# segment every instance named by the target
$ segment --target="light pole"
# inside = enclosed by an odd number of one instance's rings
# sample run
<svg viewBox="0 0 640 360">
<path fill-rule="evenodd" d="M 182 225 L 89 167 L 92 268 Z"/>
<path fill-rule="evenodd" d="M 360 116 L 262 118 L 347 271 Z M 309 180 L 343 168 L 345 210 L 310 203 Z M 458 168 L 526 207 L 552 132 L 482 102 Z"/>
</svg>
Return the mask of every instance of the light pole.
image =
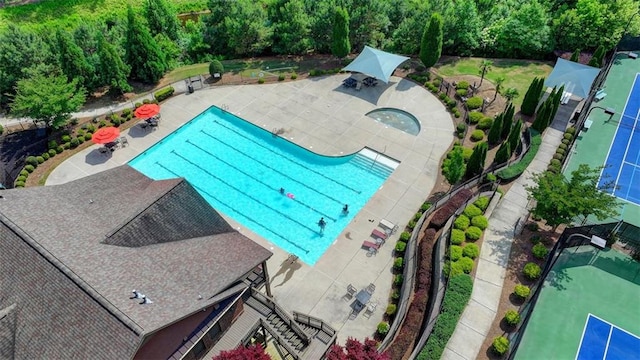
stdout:
<svg viewBox="0 0 640 360">
<path fill-rule="evenodd" d="M 609 122 L 615 114 L 615 109 L 609 107 L 605 108 L 600 106 L 592 106 L 588 111 L 582 122 L 579 124 L 578 129 L 583 129 L 584 125 L 589 118 L 590 113 L 595 109 L 599 109 L 603 110 L 605 114 L 609 115 L 609 119 L 606 120 L 605 123 Z"/>
</svg>

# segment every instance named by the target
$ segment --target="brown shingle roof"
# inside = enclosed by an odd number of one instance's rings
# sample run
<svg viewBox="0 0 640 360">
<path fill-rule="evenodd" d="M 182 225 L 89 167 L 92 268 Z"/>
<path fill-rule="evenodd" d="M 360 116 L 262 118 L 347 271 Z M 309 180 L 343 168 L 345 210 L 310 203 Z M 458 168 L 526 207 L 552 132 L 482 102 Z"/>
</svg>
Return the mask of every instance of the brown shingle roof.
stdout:
<svg viewBox="0 0 640 360">
<path fill-rule="evenodd" d="M 7 218 L 2 221 L 12 229 L 24 230 L 23 240 L 39 249 L 54 266 L 46 271 L 62 271 L 103 307 L 131 329 L 149 333 L 180 319 L 209 304 L 208 299 L 223 290 L 270 256 L 269 251 L 232 229 L 220 215 L 183 179 L 155 181 L 125 165 L 62 185 L 3 191 L 0 201 L 0 214 Z M 154 302 L 143 306 L 128 298 L 134 288 L 145 294 Z M 10 305 L 0 301 L 0 308 Z M 202 295 L 205 300 L 198 301 L 198 295 Z"/>
</svg>

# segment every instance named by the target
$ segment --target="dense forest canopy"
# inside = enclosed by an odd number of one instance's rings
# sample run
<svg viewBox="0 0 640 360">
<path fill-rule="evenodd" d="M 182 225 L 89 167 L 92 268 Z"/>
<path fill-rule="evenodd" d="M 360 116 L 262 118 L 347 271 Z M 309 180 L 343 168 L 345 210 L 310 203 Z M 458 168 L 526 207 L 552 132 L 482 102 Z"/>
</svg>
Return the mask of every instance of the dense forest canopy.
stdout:
<svg viewBox="0 0 640 360">
<path fill-rule="evenodd" d="M 348 26 L 348 41 L 353 52 L 359 52 L 366 45 L 406 55 L 418 55 L 423 32 L 435 12 L 441 14 L 443 23 L 443 54 L 450 55 L 538 59 L 550 57 L 554 49 L 592 51 L 601 46 L 605 49 L 612 49 L 626 32 L 636 34 L 640 29 L 638 0 L 331 0 L 207 0 L 207 13 L 186 21 L 179 21 L 176 4 L 183 5 L 190 0 L 141 0 L 132 8 L 111 9 L 108 18 L 88 18 L 63 27 L 57 19 L 41 22 L 37 26 L 27 20 L 16 20 L 4 26 L 0 32 L 0 106 L 6 107 L 10 103 L 19 80 L 44 74 L 63 75 L 70 81 L 75 80 L 87 92 L 106 86 L 118 93 L 130 90 L 129 81 L 155 82 L 167 71 L 179 65 L 206 62 L 217 59 L 279 54 L 332 53 L 334 23 L 337 9 L 345 9 Z M 50 6 L 57 0 L 48 0 L 31 6 Z M 68 12 L 58 9 L 61 16 L 73 16 L 71 7 Z M 82 0 L 73 2 L 76 10 L 84 4 Z"/>
</svg>

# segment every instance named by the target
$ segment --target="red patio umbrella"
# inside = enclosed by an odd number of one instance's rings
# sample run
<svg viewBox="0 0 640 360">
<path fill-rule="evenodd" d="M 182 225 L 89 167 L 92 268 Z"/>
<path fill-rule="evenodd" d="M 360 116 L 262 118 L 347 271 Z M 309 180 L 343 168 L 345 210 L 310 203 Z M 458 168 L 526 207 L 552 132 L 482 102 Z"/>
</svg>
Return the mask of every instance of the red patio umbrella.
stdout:
<svg viewBox="0 0 640 360">
<path fill-rule="evenodd" d="M 99 144 L 104 144 L 109 143 L 114 141 L 118 138 L 120 134 L 120 130 L 115 127 L 104 127 L 97 130 L 92 136 L 92 142 Z"/>
<path fill-rule="evenodd" d="M 136 109 L 134 113 L 137 118 L 146 119 L 146 118 L 150 118 L 160 113 L 160 109 L 159 105 L 155 104 L 144 104 L 142 105 Z"/>
</svg>

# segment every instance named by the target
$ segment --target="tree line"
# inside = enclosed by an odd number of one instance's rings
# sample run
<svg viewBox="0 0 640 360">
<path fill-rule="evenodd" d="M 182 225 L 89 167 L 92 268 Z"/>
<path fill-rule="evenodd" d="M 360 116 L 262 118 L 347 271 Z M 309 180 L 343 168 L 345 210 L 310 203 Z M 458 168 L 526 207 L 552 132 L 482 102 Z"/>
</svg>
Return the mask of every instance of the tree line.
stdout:
<svg viewBox="0 0 640 360">
<path fill-rule="evenodd" d="M 59 76 L 76 83 L 79 92 L 90 92 L 107 86 L 112 91 L 120 93 L 130 91 L 132 81 L 155 83 L 169 70 L 177 66 L 220 59 L 262 55 L 285 54 L 331 53 L 337 49 L 357 52 L 367 45 L 402 54 L 415 55 L 419 53 L 424 32 L 434 14 L 439 14 L 442 30 L 442 53 L 450 55 L 516 58 L 545 58 L 555 49 L 591 51 L 599 47 L 611 50 L 626 30 L 638 30 L 638 18 L 631 22 L 638 9 L 635 0 L 503 0 L 498 2 L 481 0 L 209 0 L 210 13 L 184 23 L 179 22 L 175 9 L 169 0 L 147 0 L 139 14 L 129 7 L 122 15 L 99 23 L 84 23 L 73 29 L 51 29 L 38 32 L 18 24 L 10 24 L 0 35 L 0 106 L 6 109 L 17 94 L 19 81 Z M 348 38 L 336 42 L 335 26 L 346 27 L 340 33 Z"/>
</svg>

